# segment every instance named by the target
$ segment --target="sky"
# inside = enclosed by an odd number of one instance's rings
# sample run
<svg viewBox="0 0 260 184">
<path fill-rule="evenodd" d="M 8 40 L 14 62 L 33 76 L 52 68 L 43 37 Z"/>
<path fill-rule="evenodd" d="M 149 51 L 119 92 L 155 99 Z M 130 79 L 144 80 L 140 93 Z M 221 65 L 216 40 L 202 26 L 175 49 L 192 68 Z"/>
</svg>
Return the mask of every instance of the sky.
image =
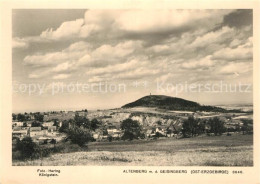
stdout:
<svg viewBox="0 0 260 184">
<path fill-rule="evenodd" d="M 60 10 L 50 9 L 14 9 L 12 20 L 12 71 L 13 93 L 13 112 L 60 110 L 116 108 L 147 95 L 165 95 L 187 99 L 206 105 L 229 104 L 239 104 L 252 103 L 253 73 L 253 39 L 252 10 L 243 9 L 185 10 L 164 9 L 160 10 L 98 10 L 64 9 Z"/>
</svg>

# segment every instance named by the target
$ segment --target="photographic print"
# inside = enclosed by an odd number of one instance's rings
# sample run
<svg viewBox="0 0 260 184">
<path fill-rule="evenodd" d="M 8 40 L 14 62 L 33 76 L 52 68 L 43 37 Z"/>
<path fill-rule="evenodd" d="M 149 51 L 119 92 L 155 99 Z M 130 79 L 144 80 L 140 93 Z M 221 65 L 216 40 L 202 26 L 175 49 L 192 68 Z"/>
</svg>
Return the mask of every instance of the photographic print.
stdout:
<svg viewBox="0 0 260 184">
<path fill-rule="evenodd" d="M 253 167 L 253 126 L 253 9 L 76 9 L 12 9 L 12 133 L 12 166 L 202 166 Z"/>
</svg>

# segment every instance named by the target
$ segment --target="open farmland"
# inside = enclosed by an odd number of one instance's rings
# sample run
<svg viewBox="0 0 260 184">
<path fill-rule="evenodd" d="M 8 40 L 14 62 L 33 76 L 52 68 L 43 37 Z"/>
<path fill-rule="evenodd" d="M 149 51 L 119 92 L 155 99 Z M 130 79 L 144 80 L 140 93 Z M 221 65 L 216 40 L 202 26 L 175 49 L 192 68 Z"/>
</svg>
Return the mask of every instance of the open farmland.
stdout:
<svg viewBox="0 0 260 184">
<path fill-rule="evenodd" d="M 13 165 L 47 165 L 53 166 L 58 165 L 111 165 L 156 166 L 253 166 L 253 135 L 248 135 L 235 134 L 231 136 L 225 136 L 199 137 L 183 139 L 174 139 L 174 138 L 154 140 L 147 141 L 147 140 L 124 141 L 106 142 L 97 142 L 89 143 L 88 147 L 88 151 L 83 151 L 67 153 L 60 153 L 54 154 L 41 160 L 13 161 Z"/>
</svg>

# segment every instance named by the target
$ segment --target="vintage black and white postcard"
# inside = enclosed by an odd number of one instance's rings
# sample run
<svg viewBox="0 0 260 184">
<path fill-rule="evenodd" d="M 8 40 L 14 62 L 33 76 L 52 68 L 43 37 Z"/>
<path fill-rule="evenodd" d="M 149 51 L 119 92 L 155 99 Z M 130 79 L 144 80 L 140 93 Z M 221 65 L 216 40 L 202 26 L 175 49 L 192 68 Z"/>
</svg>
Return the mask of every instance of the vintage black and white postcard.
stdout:
<svg viewBox="0 0 260 184">
<path fill-rule="evenodd" d="M 255 173 L 259 168 L 259 157 L 255 157 L 259 150 L 259 130 L 257 110 L 257 95 L 255 91 L 259 82 L 259 58 L 257 54 L 259 23 L 257 23 L 259 6 L 258 1 L 250 1 L 246 7 L 242 1 L 241 6 L 234 1 L 222 5 L 214 1 L 216 6 L 176 6 L 172 3 L 156 3 L 145 6 L 139 2 L 128 6 L 115 1 L 112 7 L 106 8 L 101 2 L 90 5 L 82 2 L 81 6 L 62 7 L 45 3 L 43 8 L 32 3 L 28 8 L 24 5 L 8 6 L 9 34 L 11 40 L 1 47 L 8 47 L 10 55 L 3 66 L 3 86 L 8 86 L 2 94 L 3 104 L 1 109 L 4 115 L 1 138 L 8 149 L 2 162 L 8 170 L 3 175 L 3 183 L 30 183 L 34 181 L 45 183 L 72 182 L 127 182 L 131 183 L 142 178 L 144 183 L 171 182 L 175 181 L 184 182 L 185 178 L 191 182 L 196 178 L 201 182 L 258 183 Z M 117 175 L 120 179 L 115 181 Z"/>
</svg>

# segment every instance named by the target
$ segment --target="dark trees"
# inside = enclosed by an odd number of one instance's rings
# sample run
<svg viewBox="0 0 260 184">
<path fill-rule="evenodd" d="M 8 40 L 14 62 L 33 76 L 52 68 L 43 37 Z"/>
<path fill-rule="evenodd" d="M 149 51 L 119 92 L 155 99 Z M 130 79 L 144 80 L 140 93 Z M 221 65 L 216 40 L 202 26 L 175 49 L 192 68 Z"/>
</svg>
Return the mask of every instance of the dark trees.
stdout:
<svg viewBox="0 0 260 184">
<path fill-rule="evenodd" d="M 68 138 L 70 139 L 72 143 L 77 144 L 82 147 L 83 146 L 87 143 L 92 140 L 92 137 L 89 131 L 86 129 L 81 128 L 77 126 L 74 126 L 68 130 L 67 135 L 68 133 Z"/>
<path fill-rule="evenodd" d="M 126 140 L 127 139 L 129 140 L 138 139 L 136 138 L 140 137 L 141 133 L 141 128 L 140 124 L 136 121 L 131 119 L 128 119 L 124 120 L 121 124 L 121 129 L 124 130 L 124 135 L 123 133 L 122 139 Z"/>
<path fill-rule="evenodd" d="M 198 119 L 194 119 L 194 117 L 189 117 L 188 119 L 183 122 L 183 124 L 182 133 L 184 137 L 193 137 L 197 135 L 199 135 L 203 133 L 204 133 L 205 129 L 205 125 L 204 121 L 202 121 Z"/>
<path fill-rule="evenodd" d="M 210 132 L 215 134 L 216 135 L 220 135 L 226 131 L 226 129 L 224 125 L 224 122 L 219 119 L 220 118 L 215 117 L 214 118 L 209 120 L 210 130 Z"/>
<path fill-rule="evenodd" d="M 23 159 L 28 158 L 32 158 L 33 154 L 35 153 L 37 149 L 37 145 L 33 142 L 31 137 L 26 137 L 24 138 L 20 141 L 17 142 L 16 147 L 16 148 L 19 152 L 20 150 L 21 156 Z"/>
</svg>

